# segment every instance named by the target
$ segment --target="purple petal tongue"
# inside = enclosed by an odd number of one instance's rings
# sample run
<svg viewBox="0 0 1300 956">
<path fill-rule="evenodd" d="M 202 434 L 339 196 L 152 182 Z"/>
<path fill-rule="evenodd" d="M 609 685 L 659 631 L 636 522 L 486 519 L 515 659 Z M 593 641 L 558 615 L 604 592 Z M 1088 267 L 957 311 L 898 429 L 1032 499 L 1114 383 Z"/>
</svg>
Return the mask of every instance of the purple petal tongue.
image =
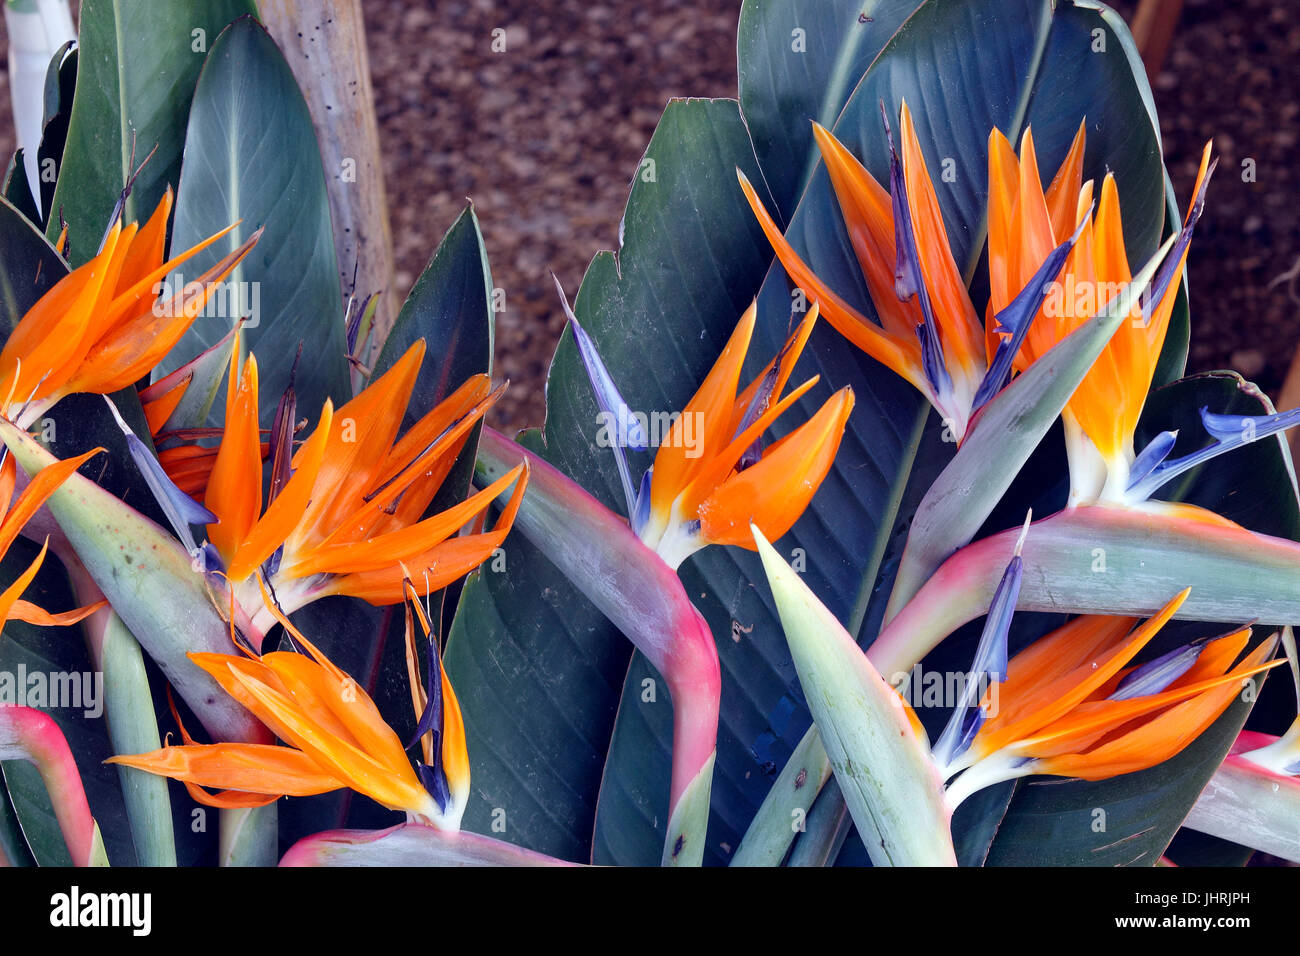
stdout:
<svg viewBox="0 0 1300 956">
<path fill-rule="evenodd" d="M 979 679 L 986 676 L 992 681 L 1004 682 L 1007 676 L 1008 656 L 1008 633 L 1018 598 L 1023 574 L 1023 564 L 1020 552 L 1033 513 L 1027 519 L 1014 553 L 995 591 L 963 693 L 933 751 L 936 761 L 941 765 L 948 763 L 968 749 L 984 719 L 983 710 L 975 707 L 984 682 Z"/>
<path fill-rule="evenodd" d="M 1127 490 L 1137 499 L 1144 500 L 1176 476 L 1198 465 L 1241 446 L 1288 429 L 1300 423 L 1300 408 L 1264 416 L 1244 416 L 1210 413 L 1207 407 L 1201 407 L 1200 414 L 1204 428 L 1215 440 L 1212 444 L 1177 459 L 1157 461 L 1143 476 L 1134 475 Z"/>
<path fill-rule="evenodd" d="M 1192 667 L 1205 647 L 1205 642 L 1198 641 L 1167 653 L 1134 669 L 1120 683 L 1117 690 L 1107 699 L 1121 701 L 1160 693 Z"/>
<path fill-rule="evenodd" d="M 1028 283 L 1003 310 L 996 315 L 997 331 L 1010 333 L 1010 337 L 1001 339 L 997 347 L 994 358 L 977 390 L 972 404 L 974 409 L 980 409 L 1009 382 L 1013 362 L 1051 285 L 1056 281 L 1084 225 L 1091 217 L 1091 210 L 1071 238 L 1057 246 L 1048 256 Z"/>
<path fill-rule="evenodd" d="M 167 474 L 151 450 L 139 439 L 121 416 L 110 398 L 103 396 L 125 438 L 127 446 L 133 460 L 150 490 L 166 516 L 175 534 L 191 555 L 197 554 L 197 548 L 190 526 L 217 522 L 217 516 L 178 488 Z"/>
<path fill-rule="evenodd" d="M 1174 430 L 1159 433 L 1136 457 L 1130 469 L 1130 479 L 1128 487 L 1131 490 L 1156 469 L 1167 457 L 1175 445 L 1178 432 Z"/>
<path fill-rule="evenodd" d="M 953 384 L 947 370 L 930 299 L 922 276 L 901 162 L 895 149 L 888 117 L 882 99 L 880 107 L 891 157 L 890 186 L 897 256 L 895 274 L 895 292 L 900 300 L 905 301 L 916 295 L 924 320 L 915 330 L 921 343 L 923 372 L 936 395 L 950 393 Z"/>
<path fill-rule="evenodd" d="M 432 796 L 438 805 L 440 811 L 446 811 L 450 798 L 450 791 L 446 776 L 441 766 L 433 767 L 417 762 L 415 766 L 418 777 L 428 793 Z"/>
<path fill-rule="evenodd" d="M 612 446 L 624 490 L 629 518 L 635 513 L 636 496 L 624 447 L 644 451 L 649 447 L 645 432 L 618 390 L 594 343 L 578 321 L 557 278 L 552 274 L 566 317 L 573 332 L 578 351 L 591 384 L 598 405 L 609 426 L 615 429 Z"/>
</svg>

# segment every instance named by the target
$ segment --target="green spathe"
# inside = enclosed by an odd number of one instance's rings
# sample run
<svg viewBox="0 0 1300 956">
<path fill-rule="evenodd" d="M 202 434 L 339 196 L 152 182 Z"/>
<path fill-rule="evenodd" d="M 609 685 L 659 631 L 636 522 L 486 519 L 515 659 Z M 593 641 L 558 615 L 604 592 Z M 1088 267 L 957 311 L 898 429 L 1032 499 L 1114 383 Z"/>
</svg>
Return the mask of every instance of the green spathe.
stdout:
<svg viewBox="0 0 1300 956">
<path fill-rule="evenodd" d="M 890 688 L 831 613 L 754 527 L 754 534 L 801 684 L 847 804 L 875 866 L 956 866 L 943 785 L 925 742 L 918 736 L 898 694 Z"/>
</svg>

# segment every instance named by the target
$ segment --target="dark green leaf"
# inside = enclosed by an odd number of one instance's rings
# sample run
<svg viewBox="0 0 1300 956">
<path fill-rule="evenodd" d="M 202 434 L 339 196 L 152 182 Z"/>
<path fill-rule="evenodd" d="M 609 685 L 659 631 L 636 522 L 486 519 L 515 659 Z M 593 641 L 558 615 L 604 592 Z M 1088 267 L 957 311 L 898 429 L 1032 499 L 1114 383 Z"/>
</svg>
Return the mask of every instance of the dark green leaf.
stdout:
<svg viewBox="0 0 1300 956">
<path fill-rule="evenodd" d="M 30 184 L 25 172 L 25 151 L 20 148 L 15 151 L 6 169 L 2 186 L 0 189 L 6 202 L 22 214 L 29 222 L 38 225 L 43 221 L 38 204 L 32 194 Z"/>
<path fill-rule="evenodd" d="M 255 12 L 252 0 L 171 0 L 163 4 L 143 4 L 125 0 L 85 0 L 80 7 L 79 69 L 65 149 L 47 232 L 56 237 L 60 209 L 69 223 L 70 250 L 75 264 L 85 262 L 95 254 L 113 209 L 131 171 L 133 133 L 137 166 L 154 147 L 158 149 L 141 173 L 126 204 L 126 221 L 142 220 L 150 214 L 168 186 L 177 183 L 191 99 L 207 48 L 232 19 Z"/>
<path fill-rule="evenodd" d="M 450 228 L 401 309 L 389 333 L 371 376 L 376 378 L 398 361 L 416 340 L 423 337 L 428 347 L 403 422 L 406 429 L 474 374 L 491 374 L 494 326 L 491 271 L 474 207 L 468 205 Z M 466 441 L 465 447 L 431 507 L 438 511 L 464 498 L 468 490 L 479 432 L 477 426 Z"/>
<path fill-rule="evenodd" d="M 767 183 L 779 211 L 778 221 L 788 219 L 820 158 L 812 137 L 812 120 L 830 129 L 863 73 L 907 17 L 921 4 L 918 0 L 748 0 L 741 8 L 737 45 L 739 97 Z"/>
<path fill-rule="evenodd" d="M 237 221 L 241 223 L 226 237 L 187 262 L 179 271 L 189 282 L 262 227 L 263 238 L 223 284 L 228 295 L 214 296 L 155 375 L 174 369 L 221 339 L 239 317 L 252 314 L 243 332 L 245 346 L 258 354 L 262 416 L 269 418 L 286 386 L 299 342 L 307 349 L 295 380 L 300 411 L 313 421 L 327 396 L 340 405 L 349 395 L 342 302 L 324 174 L 310 115 L 291 71 L 274 42 L 254 19 L 239 19 L 216 38 L 198 80 L 189 117 L 172 237 L 172 251 L 184 250 Z"/>
</svg>

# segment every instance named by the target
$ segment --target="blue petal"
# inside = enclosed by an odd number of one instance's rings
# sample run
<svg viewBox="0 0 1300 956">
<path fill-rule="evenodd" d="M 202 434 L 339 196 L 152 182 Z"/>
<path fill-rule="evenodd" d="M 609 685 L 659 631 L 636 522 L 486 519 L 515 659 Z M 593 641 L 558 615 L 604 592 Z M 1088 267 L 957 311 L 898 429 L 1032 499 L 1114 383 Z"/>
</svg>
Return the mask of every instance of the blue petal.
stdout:
<svg viewBox="0 0 1300 956">
<path fill-rule="evenodd" d="M 438 806 L 440 811 L 445 812 L 451 798 L 448 782 L 442 766 L 430 767 L 420 762 L 416 762 L 415 768 L 420 781 L 426 790 L 434 799 Z"/>
<path fill-rule="evenodd" d="M 1177 436 L 1177 431 L 1164 431 L 1155 437 L 1136 457 L 1130 471 L 1129 490 L 1133 488 L 1154 469 L 1161 464 L 1172 450 L 1175 444 Z"/>
<path fill-rule="evenodd" d="M 651 503 L 651 493 L 653 466 L 644 472 L 642 478 L 634 507 L 630 519 L 632 530 L 639 535 L 649 520 Z"/>
<path fill-rule="evenodd" d="M 880 106 L 891 157 L 890 186 L 897 255 L 895 274 L 895 293 L 903 302 L 915 295 L 922 311 L 923 321 L 916 330 L 921 343 L 923 372 L 936 395 L 951 393 L 952 383 L 946 364 L 930 299 L 922 276 L 901 162 L 895 150 L 887 114 L 882 99 Z"/>
<path fill-rule="evenodd" d="M 1188 470 L 1229 451 L 1300 424 L 1300 407 L 1287 412 L 1263 416 L 1240 416 L 1211 413 L 1203 406 L 1200 411 L 1203 425 L 1216 442 L 1190 454 L 1171 461 L 1163 461 L 1151 469 L 1146 476 L 1130 482 L 1128 491 L 1136 500 L 1144 500 L 1169 481 Z"/>
<path fill-rule="evenodd" d="M 1117 690 L 1107 699 L 1121 701 L 1160 693 L 1192 667 L 1204 650 L 1205 642 L 1198 641 L 1167 653 L 1134 669 L 1119 683 Z"/>
<path fill-rule="evenodd" d="M 436 642 L 431 637 L 427 643 L 428 667 L 426 671 L 425 691 L 427 700 L 424 710 L 420 716 L 414 732 L 405 749 L 411 749 L 427 732 L 432 731 L 441 734 L 443 723 L 441 690 L 440 657 Z M 435 749 L 435 765 L 440 764 L 440 757 Z"/>
<path fill-rule="evenodd" d="M 934 757 L 941 767 L 967 750 L 984 717 L 974 718 L 969 713 L 978 703 L 982 682 L 978 679 L 985 674 L 993 681 L 1005 682 L 1007 674 L 1009 629 L 1017 601 L 1023 574 L 1023 559 L 1017 553 L 1011 559 L 995 592 L 977 648 L 974 660 L 963 689 L 963 694 L 933 750 Z"/>
<path fill-rule="evenodd" d="M 218 520 L 216 515 L 179 489 L 167 474 L 153 453 L 134 433 L 121 416 L 110 398 L 103 396 L 124 435 L 128 451 L 154 497 L 163 511 L 177 536 L 191 555 L 198 550 L 189 525 L 212 524 Z"/>
<path fill-rule="evenodd" d="M 965 725 L 959 742 L 955 750 L 956 755 L 962 753 L 968 749 L 986 720 L 987 715 L 983 707 L 978 707 L 970 710 L 965 719 Z"/>
<path fill-rule="evenodd" d="M 1159 303 L 1180 267 L 1182 257 L 1191 240 L 1194 229 L 1204 210 L 1206 189 L 1217 165 L 1217 159 L 1211 163 L 1203 180 L 1175 244 L 1170 253 L 1165 257 L 1150 286 L 1142 298 L 1142 312 L 1144 317 L 1149 317 L 1156 303 Z"/>
<path fill-rule="evenodd" d="M 599 407 L 608 423 L 615 429 L 612 445 L 630 517 L 635 509 L 636 499 L 624 447 L 644 452 L 648 447 L 648 441 L 644 431 L 619 392 L 595 345 L 578 321 L 570 306 L 558 279 L 553 275 L 565 315 L 573 331 L 575 342 Z"/>
<path fill-rule="evenodd" d="M 1281 413 L 1263 416 L 1241 416 L 1211 413 L 1205 408 L 1201 408 L 1201 416 L 1203 427 L 1218 441 L 1236 445 L 1247 444 L 1257 439 L 1300 424 L 1300 408 Z"/>
<path fill-rule="evenodd" d="M 1010 333 L 1010 338 L 1000 339 L 994 358 L 976 392 L 972 405 L 974 409 L 979 409 L 1006 386 L 1010 378 L 1013 362 L 1051 285 L 1056 281 L 1079 235 L 1083 225 L 1090 218 L 1089 214 L 1072 237 L 1059 245 L 1051 252 L 1028 283 L 1003 310 L 995 315 L 996 331 Z"/>
</svg>

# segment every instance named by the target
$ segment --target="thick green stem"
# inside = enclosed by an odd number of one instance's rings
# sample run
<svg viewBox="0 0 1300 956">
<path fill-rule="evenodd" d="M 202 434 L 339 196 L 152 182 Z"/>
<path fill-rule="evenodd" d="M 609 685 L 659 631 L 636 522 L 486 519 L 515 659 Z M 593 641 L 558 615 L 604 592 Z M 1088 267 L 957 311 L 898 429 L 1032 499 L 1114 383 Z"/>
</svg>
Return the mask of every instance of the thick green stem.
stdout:
<svg viewBox="0 0 1300 956">
<path fill-rule="evenodd" d="M 105 719 L 114 754 L 120 755 L 146 753 L 162 747 L 151 693 L 140 645 L 111 607 L 104 607 L 88 618 L 83 627 L 96 669 L 103 673 Z M 139 866 L 175 867 L 177 862 L 168 784 L 164 777 L 121 765 L 116 767 Z M 77 601 L 85 606 L 102 599 L 102 594 L 71 551 L 60 554 L 69 575 Z"/>
<path fill-rule="evenodd" d="M 278 859 L 278 819 L 277 804 L 273 803 L 266 806 L 255 808 L 225 809 L 220 811 L 219 834 L 219 864 L 224 867 L 261 867 L 276 866 Z"/>
</svg>

